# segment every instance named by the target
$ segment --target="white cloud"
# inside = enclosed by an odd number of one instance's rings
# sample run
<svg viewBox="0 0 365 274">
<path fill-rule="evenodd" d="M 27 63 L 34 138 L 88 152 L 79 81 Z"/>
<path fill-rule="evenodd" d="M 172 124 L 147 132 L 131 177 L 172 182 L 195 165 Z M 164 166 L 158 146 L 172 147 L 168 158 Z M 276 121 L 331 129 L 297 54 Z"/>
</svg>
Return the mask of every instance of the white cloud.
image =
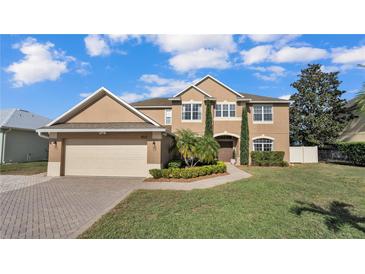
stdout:
<svg viewBox="0 0 365 274">
<path fill-rule="evenodd" d="M 142 40 L 142 35 L 138 35 L 124 34 L 109 34 L 107 35 L 106 35 L 112 43 L 124 43 L 128 41 L 129 40 L 134 40 L 138 43 L 140 43 Z"/>
<path fill-rule="evenodd" d="M 223 69 L 230 67 L 230 64 L 228 59 L 228 55 L 226 52 L 218 50 L 204 49 L 203 48 L 198 50 L 184 53 L 178 54 L 171 58 L 170 57 L 169 63 L 173 69 L 179 72 L 183 72 L 194 71 L 200 69 L 206 68 Z"/>
<path fill-rule="evenodd" d="M 159 46 L 162 51 L 171 53 L 176 52 L 182 53 L 183 52 L 195 51 L 203 48 L 208 49 L 217 49 L 228 52 L 232 52 L 236 50 L 236 45 L 233 39 L 233 35 L 157 35 L 155 36 L 150 36 L 149 39 L 151 41 L 155 44 Z"/>
<path fill-rule="evenodd" d="M 268 45 L 264 46 L 258 46 L 246 51 L 246 50 L 241 51 L 240 53 L 243 59 L 245 65 L 251 65 L 251 64 L 263 62 L 267 60 L 271 54 L 272 46 Z"/>
<path fill-rule="evenodd" d="M 159 76 L 155 74 L 145 74 L 140 77 L 141 81 L 148 84 L 148 85 L 143 86 L 150 92 L 144 96 L 149 97 L 160 97 L 169 96 L 174 94 L 182 90 L 192 83 L 190 82 L 180 80 L 165 78 Z"/>
<path fill-rule="evenodd" d="M 19 44 L 14 45 L 14 48 L 19 49 L 24 56 L 20 61 L 13 63 L 6 68 L 6 72 L 13 73 L 12 81 L 14 87 L 21 87 L 25 85 L 29 85 L 47 80 L 55 81 L 64 73 L 68 72 L 68 63 L 77 60 L 71 56 L 66 56 L 64 52 L 55 50 L 53 44 L 49 42 L 44 43 L 40 43 L 35 39 L 29 37 Z"/>
<path fill-rule="evenodd" d="M 143 99 L 146 98 L 146 94 L 137 93 L 133 92 L 126 92 L 124 93 L 120 96 L 121 98 L 129 103 L 135 102 Z"/>
<path fill-rule="evenodd" d="M 252 67 L 251 69 L 258 71 L 261 71 L 259 72 L 254 74 L 256 77 L 265 81 L 275 81 L 280 77 L 282 77 L 286 75 L 285 70 L 283 67 L 279 66 L 270 66 L 266 67 Z"/>
<path fill-rule="evenodd" d="M 332 61 L 333 63 L 344 64 L 360 64 L 365 65 L 365 46 L 361 46 L 363 47 L 354 47 L 349 49 L 347 48 L 338 48 L 332 49 Z"/>
<path fill-rule="evenodd" d="M 91 56 L 105 56 L 110 54 L 111 52 L 110 48 L 106 41 L 104 37 L 100 35 L 88 35 L 84 40 L 87 51 L 87 53 Z"/>
<path fill-rule="evenodd" d="M 287 34 L 288 35 L 282 34 L 257 34 L 255 35 L 248 35 L 249 38 L 253 41 L 257 43 L 268 43 L 273 42 L 273 45 L 276 47 L 281 47 L 285 45 L 299 37 L 301 35 L 297 35 Z"/>
<path fill-rule="evenodd" d="M 252 35 L 248 35 L 248 36 L 251 40 L 255 42 L 260 43 L 272 42 L 282 37 L 282 35 L 272 34 L 256 34 Z"/>
<path fill-rule="evenodd" d="M 83 92 L 85 93 L 80 93 L 79 96 L 83 98 L 85 98 L 91 95 L 93 93 L 91 92 Z"/>
<path fill-rule="evenodd" d="M 308 62 L 316 60 L 323 59 L 328 57 L 328 52 L 324 49 L 308 47 L 294 47 L 286 46 L 276 51 L 271 45 L 267 45 L 263 46 L 258 46 L 245 51 L 241 51 L 241 55 L 243 59 L 244 64 L 247 65 L 264 62 L 284 63 L 299 62 Z"/>
<path fill-rule="evenodd" d="M 170 53 L 172 55 L 168 62 L 174 70 L 180 72 L 187 72 L 205 68 L 224 69 L 230 67 L 229 54 L 236 51 L 237 47 L 232 35 L 156 35 L 152 36 L 148 36 L 146 40 L 153 43 L 159 47 L 161 51 Z"/>
<path fill-rule="evenodd" d="M 283 95 L 278 98 L 280 99 L 289 100 L 291 96 L 290 94 L 285 94 L 287 95 Z"/>
<path fill-rule="evenodd" d="M 163 78 L 155 74 L 145 74 L 140 77 L 140 80 L 146 83 L 151 83 L 161 85 L 163 85 L 168 83 L 172 80 L 170 79 Z"/>
<path fill-rule="evenodd" d="M 270 56 L 271 61 L 279 63 L 303 62 L 308 62 L 316 60 L 323 59 L 328 57 L 328 54 L 326 50 L 318 48 L 306 47 L 300 47 L 298 48 L 286 46 L 278 51 L 273 53 L 271 57 Z"/>
<path fill-rule="evenodd" d="M 76 72 L 82 75 L 88 75 L 90 72 L 91 65 L 87 62 L 84 62 L 80 61 L 82 62 L 77 62 L 75 70 Z"/>
</svg>

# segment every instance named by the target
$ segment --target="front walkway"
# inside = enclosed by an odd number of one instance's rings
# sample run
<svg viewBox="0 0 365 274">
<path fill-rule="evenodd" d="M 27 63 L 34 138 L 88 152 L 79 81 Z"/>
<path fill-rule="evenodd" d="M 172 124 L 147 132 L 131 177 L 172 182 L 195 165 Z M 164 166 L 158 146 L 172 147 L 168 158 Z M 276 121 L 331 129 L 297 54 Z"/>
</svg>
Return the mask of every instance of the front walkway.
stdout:
<svg viewBox="0 0 365 274">
<path fill-rule="evenodd" d="M 22 176 L 10 177 L 0 176 L 1 183 L 3 183 L 3 190 L 0 194 L 0 238 L 75 238 L 101 217 L 129 195 L 132 191 L 140 189 L 187 190 L 208 188 L 250 177 L 251 175 L 227 163 L 227 170 L 229 175 L 210 178 L 189 183 L 173 182 L 164 183 L 142 182 L 143 178 L 99 177 L 65 177 L 51 178 L 43 176 Z M 14 182 L 13 187 L 10 181 Z"/>
</svg>

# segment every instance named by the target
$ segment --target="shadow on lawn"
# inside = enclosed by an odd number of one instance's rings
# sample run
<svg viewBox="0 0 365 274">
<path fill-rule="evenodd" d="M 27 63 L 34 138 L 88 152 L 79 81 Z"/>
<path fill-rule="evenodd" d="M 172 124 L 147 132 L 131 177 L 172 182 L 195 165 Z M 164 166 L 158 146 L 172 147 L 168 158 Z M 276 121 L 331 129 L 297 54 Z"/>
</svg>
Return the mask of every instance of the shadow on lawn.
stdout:
<svg viewBox="0 0 365 274">
<path fill-rule="evenodd" d="M 298 205 L 291 208 L 291 212 L 299 216 L 304 212 L 310 212 L 319 214 L 325 216 L 325 223 L 328 228 L 329 229 L 335 232 L 339 231 L 343 225 L 347 224 L 360 231 L 365 233 L 365 227 L 359 225 L 365 223 L 365 217 L 355 215 L 350 212 L 349 208 L 353 208 L 353 205 L 337 201 L 332 201 L 329 205 L 328 209 L 326 209 L 313 203 L 309 203 L 301 201 L 295 201 Z"/>
</svg>

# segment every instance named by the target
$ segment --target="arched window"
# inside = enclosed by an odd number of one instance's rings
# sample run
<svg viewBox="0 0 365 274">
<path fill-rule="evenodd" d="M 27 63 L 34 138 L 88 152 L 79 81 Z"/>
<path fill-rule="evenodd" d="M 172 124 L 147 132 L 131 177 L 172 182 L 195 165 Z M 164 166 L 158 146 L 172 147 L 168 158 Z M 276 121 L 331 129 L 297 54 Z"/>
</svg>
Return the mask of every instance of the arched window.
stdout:
<svg viewBox="0 0 365 274">
<path fill-rule="evenodd" d="M 255 151 L 272 151 L 273 149 L 273 140 L 265 138 L 261 138 L 253 140 L 254 150 Z"/>
</svg>

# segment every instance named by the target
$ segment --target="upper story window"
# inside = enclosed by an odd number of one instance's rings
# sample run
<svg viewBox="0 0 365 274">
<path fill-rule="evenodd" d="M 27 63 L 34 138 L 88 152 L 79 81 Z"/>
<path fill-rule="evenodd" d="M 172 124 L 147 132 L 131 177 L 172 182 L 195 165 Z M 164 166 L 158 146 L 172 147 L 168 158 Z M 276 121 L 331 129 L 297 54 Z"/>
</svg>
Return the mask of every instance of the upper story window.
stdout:
<svg viewBox="0 0 365 274">
<path fill-rule="evenodd" d="M 272 122 L 273 120 L 273 109 L 272 105 L 254 105 L 253 108 L 253 121 L 256 122 Z"/>
<path fill-rule="evenodd" d="M 202 114 L 201 111 L 201 103 L 183 103 L 182 106 L 182 120 L 187 120 L 200 121 L 201 119 Z"/>
<path fill-rule="evenodd" d="M 253 140 L 254 151 L 272 151 L 273 149 L 273 140 L 265 138 L 261 138 Z"/>
<path fill-rule="evenodd" d="M 165 125 L 171 125 L 172 123 L 172 109 L 165 109 Z"/>
<path fill-rule="evenodd" d="M 223 103 L 217 103 L 216 105 L 216 109 L 215 116 L 218 117 L 222 117 L 226 118 L 235 117 L 236 115 L 236 104 L 232 103 L 227 104 Z"/>
</svg>

